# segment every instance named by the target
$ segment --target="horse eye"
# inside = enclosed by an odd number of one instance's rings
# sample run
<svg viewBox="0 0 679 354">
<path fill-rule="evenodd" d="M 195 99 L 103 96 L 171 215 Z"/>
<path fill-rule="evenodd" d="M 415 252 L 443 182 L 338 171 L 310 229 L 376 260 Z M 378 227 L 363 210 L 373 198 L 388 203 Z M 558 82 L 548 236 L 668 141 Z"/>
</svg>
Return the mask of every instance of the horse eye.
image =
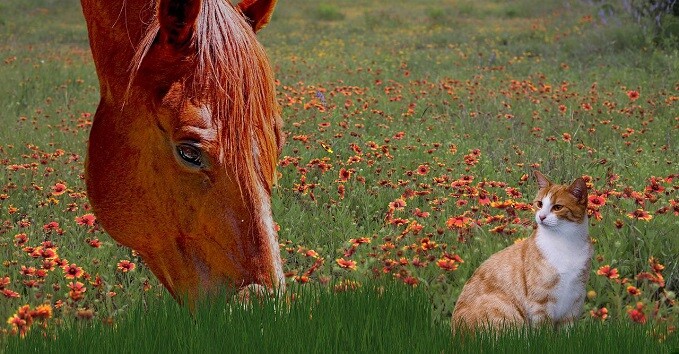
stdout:
<svg viewBox="0 0 679 354">
<path fill-rule="evenodd" d="M 564 206 L 560 205 L 556 204 L 558 205 L 554 205 L 552 209 L 555 211 L 560 211 L 560 210 L 564 208 L 562 207 Z"/>
<path fill-rule="evenodd" d="M 201 155 L 202 156 L 200 149 L 195 146 L 188 144 L 179 144 L 176 148 L 178 155 L 186 162 L 196 167 L 202 167 Z"/>
</svg>

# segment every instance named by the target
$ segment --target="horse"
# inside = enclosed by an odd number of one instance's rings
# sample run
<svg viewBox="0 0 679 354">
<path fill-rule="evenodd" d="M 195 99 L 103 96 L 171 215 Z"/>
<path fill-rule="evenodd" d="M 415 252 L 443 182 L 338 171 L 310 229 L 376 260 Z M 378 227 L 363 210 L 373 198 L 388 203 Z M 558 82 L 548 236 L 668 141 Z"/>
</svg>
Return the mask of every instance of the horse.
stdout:
<svg viewBox="0 0 679 354">
<path fill-rule="evenodd" d="M 275 79 L 266 54 L 255 34 L 271 20 L 276 0 L 244 0 L 236 5 L 224 0 L 80 0 L 87 25 L 90 46 L 99 82 L 100 98 L 90 131 L 85 169 L 85 183 L 90 203 L 101 226 L 115 241 L 136 251 L 151 271 L 178 301 L 195 301 L 199 296 L 225 288 L 240 292 L 284 290 L 285 285 L 277 234 L 271 211 L 271 194 L 275 181 L 277 160 L 283 143 L 280 112 L 275 95 Z"/>
</svg>

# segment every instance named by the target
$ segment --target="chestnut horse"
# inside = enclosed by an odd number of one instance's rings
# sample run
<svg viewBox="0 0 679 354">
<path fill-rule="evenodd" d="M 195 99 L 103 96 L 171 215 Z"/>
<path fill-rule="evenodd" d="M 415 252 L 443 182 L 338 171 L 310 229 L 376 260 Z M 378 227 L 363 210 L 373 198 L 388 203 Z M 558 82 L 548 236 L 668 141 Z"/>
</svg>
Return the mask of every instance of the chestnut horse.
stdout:
<svg viewBox="0 0 679 354">
<path fill-rule="evenodd" d="M 137 251 L 151 270 L 175 298 L 195 300 L 199 294 L 225 286 L 236 290 L 284 288 L 281 260 L 271 209 L 271 192 L 282 140 L 273 74 L 264 50 L 254 34 L 269 22 L 276 0 L 245 0 L 235 7 L 226 0 L 81 0 L 100 88 L 100 99 L 90 135 L 86 165 L 86 182 L 89 199 L 102 226 L 116 241 Z"/>
</svg>

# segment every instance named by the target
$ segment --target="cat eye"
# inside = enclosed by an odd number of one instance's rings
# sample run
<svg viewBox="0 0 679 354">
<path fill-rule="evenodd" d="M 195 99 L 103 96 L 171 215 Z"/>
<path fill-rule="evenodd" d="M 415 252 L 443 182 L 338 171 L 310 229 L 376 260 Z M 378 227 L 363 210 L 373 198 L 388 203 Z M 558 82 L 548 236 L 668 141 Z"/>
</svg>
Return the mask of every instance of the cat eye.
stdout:
<svg viewBox="0 0 679 354">
<path fill-rule="evenodd" d="M 559 204 L 555 205 L 552 208 L 553 211 L 559 211 L 563 209 L 563 206 L 561 205 L 557 205 Z"/>
<path fill-rule="evenodd" d="M 535 205 L 537 208 L 542 208 L 543 205 L 541 201 L 537 201 L 536 200 Z"/>
</svg>

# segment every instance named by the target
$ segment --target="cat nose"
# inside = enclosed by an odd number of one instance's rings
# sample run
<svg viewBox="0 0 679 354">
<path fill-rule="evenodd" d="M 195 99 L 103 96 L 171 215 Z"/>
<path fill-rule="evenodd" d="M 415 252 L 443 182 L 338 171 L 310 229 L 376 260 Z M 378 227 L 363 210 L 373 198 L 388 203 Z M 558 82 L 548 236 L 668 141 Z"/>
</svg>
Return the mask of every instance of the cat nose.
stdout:
<svg viewBox="0 0 679 354">
<path fill-rule="evenodd" d="M 540 220 L 543 221 L 546 219 L 546 215 L 539 215 Z"/>
</svg>

